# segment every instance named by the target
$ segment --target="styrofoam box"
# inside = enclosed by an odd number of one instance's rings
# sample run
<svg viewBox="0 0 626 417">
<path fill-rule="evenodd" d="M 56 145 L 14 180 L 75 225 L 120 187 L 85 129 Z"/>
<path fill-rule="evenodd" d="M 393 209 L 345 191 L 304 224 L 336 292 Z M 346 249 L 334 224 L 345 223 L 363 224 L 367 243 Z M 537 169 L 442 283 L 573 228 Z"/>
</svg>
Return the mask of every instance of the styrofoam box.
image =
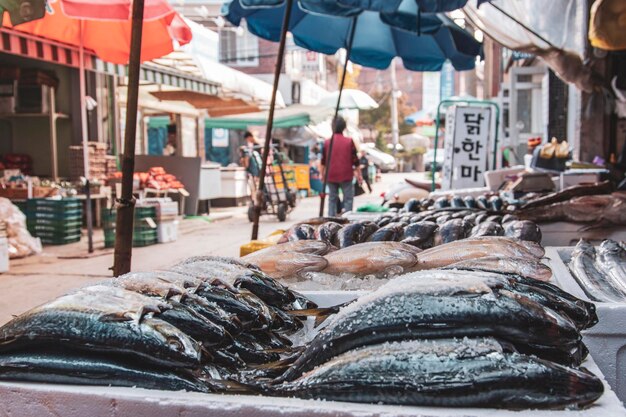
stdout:
<svg viewBox="0 0 626 417">
<path fill-rule="evenodd" d="M 594 405 L 584 410 L 539 410 L 511 411 L 495 409 L 485 409 L 417 407 L 379 405 L 257 396 L 207 394 L 138 389 L 134 388 L 81 386 L 21 383 L 0 383 L 0 415 L 8 417 L 75 417 L 98 416 L 119 417 L 123 416 L 144 417 L 168 416 L 203 417 L 272 417 L 282 416 L 305 417 L 364 417 L 368 416 L 385 417 L 525 417 L 605 417 L 626 415 L 626 410 L 604 379 L 605 393 Z M 317 291 L 304 294 L 322 307 L 336 305 L 356 298 L 364 292 L 333 292 Z M 592 359 L 588 358 L 583 365 L 599 377 L 604 378 Z"/>
<path fill-rule="evenodd" d="M 584 342 L 610 385 L 615 391 L 618 397 L 622 402 L 626 403 L 626 303 L 605 303 L 595 302 L 599 323 L 589 329 L 582 332 Z M 573 247 L 547 247 L 545 256 L 549 259 L 548 264 L 552 268 L 556 284 L 566 291 L 584 300 L 589 300 L 577 281 L 571 274 L 567 266 L 571 258 Z"/>
<path fill-rule="evenodd" d="M 245 169 L 241 168 L 237 169 L 225 168 L 221 168 L 221 198 L 238 198 L 247 197 L 249 193 L 247 175 Z"/>
<path fill-rule="evenodd" d="M 157 238 L 159 243 L 164 243 L 173 242 L 178 239 L 178 228 L 179 222 L 176 220 L 170 221 L 162 222 L 158 223 L 157 228 Z"/>
<path fill-rule="evenodd" d="M 574 246 L 582 237 L 593 243 L 599 243 L 605 239 L 626 240 L 626 227 L 622 226 L 618 226 L 596 227 L 589 224 L 565 222 L 538 223 L 542 233 L 542 245 L 545 247 L 553 246 L 557 247 L 568 246 Z"/>
</svg>

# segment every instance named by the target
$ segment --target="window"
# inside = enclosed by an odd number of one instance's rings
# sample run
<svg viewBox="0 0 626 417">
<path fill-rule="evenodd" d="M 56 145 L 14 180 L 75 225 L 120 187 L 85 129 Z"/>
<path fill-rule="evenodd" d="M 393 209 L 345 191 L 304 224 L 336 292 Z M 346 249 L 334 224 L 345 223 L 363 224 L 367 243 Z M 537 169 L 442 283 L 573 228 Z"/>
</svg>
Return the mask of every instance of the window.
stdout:
<svg viewBox="0 0 626 417">
<path fill-rule="evenodd" d="M 257 37 L 246 30 L 244 26 L 238 28 L 228 27 L 221 29 L 219 34 L 220 46 L 220 62 L 233 66 L 257 66 L 259 62 L 259 41 Z"/>
</svg>

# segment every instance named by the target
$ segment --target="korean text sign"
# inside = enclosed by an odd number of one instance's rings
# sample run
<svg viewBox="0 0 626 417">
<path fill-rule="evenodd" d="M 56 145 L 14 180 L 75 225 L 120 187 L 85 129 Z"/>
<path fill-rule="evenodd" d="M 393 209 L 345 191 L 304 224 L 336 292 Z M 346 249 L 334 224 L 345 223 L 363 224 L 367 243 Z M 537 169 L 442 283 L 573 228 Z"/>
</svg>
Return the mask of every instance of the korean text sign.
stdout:
<svg viewBox="0 0 626 417">
<path fill-rule="evenodd" d="M 488 168 L 488 159 L 490 146 L 491 109 L 487 107 L 476 107 L 454 106 L 449 108 L 446 117 L 446 130 L 444 148 L 444 164 L 442 168 L 443 179 L 442 184 L 442 189 L 459 189 L 480 187 L 484 186 L 484 178 L 483 174 Z"/>
</svg>

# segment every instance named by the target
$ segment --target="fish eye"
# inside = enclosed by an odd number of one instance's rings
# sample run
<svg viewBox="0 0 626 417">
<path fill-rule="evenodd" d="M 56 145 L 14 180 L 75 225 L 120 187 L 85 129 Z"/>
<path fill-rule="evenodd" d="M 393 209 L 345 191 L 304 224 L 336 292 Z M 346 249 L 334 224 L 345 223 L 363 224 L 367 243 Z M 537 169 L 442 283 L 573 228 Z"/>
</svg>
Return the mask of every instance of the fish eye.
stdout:
<svg viewBox="0 0 626 417">
<path fill-rule="evenodd" d="M 181 341 L 174 337 L 168 337 L 167 339 L 167 343 L 169 347 L 176 351 L 181 351 L 183 350 L 183 346 L 181 342 Z"/>
</svg>

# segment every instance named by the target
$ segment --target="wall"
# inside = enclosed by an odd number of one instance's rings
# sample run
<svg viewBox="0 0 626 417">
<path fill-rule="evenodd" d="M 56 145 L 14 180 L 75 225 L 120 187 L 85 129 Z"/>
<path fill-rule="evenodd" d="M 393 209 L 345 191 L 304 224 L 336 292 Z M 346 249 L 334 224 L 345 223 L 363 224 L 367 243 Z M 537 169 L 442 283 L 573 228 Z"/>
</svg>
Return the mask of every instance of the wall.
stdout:
<svg viewBox="0 0 626 417">
<path fill-rule="evenodd" d="M 69 161 L 67 149 L 73 142 L 73 138 L 80 138 L 80 116 L 76 116 L 72 104 L 78 88 L 78 71 L 70 68 L 6 54 L 0 54 L 1 65 L 7 67 L 34 68 L 43 70 L 54 71 L 59 80 L 59 84 L 56 94 L 56 102 L 57 112 L 71 115 L 69 120 L 65 119 L 58 119 L 57 136 L 58 168 L 59 176 L 69 176 Z M 41 176 L 48 176 L 52 174 L 52 169 L 50 157 L 50 138 L 49 121 L 47 117 L 35 117 L 31 118 L 12 118 L 10 124 L 5 119 L 0 128 L 0 149 L 5 150 L 9 149 L 13 152 L 30 154 L 33 158 L 34 174 Z M 7 129 L 12 123 L 12 128 Z M 78 131 L 75 129 L 78 124 Z"/>
</svg>

